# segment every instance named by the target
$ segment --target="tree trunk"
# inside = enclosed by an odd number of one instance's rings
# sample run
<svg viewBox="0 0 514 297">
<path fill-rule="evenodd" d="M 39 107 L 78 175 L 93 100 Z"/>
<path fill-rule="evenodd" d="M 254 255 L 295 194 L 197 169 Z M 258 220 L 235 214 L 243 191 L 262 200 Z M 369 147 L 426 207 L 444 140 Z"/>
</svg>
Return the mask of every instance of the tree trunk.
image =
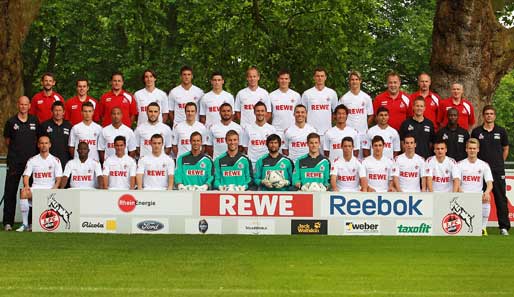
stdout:
<svg viewBox="0 0 514 297">
<path fill-rule="evenodd" d="M 38 14 L 41 4 L 41 0 L 12 0 L 8 1 L 0 1 L 0 9 L 2 13 L 0 20 L 0 118 L 0 122 L 2 134 L 5 121 L 16 112 L 16 99 L 23 94 L 22 63 L 21 50 L 24 40 L 29 30 L 31 24 Z M 6 154 L 6 149 L 3 137 L 0 137 L 0 154 Z"/>
<path fill-rule="evenodd" d="M 474 104 L 477 124 L 481 124 L 481 112 L 484 105 L 491 104 L 494 93 L 504 75 L 514 68 L 514 29 L 507 29 L 498 22 L 490 0 L 438 0 L 434 20 L 432 39 L 431 69 L 432 73 L 432 87 L 445 98 L 450 96 L 450 85 L 454 82 L 461 82 L 464 87 L 464 96 Z"/>
</svg>

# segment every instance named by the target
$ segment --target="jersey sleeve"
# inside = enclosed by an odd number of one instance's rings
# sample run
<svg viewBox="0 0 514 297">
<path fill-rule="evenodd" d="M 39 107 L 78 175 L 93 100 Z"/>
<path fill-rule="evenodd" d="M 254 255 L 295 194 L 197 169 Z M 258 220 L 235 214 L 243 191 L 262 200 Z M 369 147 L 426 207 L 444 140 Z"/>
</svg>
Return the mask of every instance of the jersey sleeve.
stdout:
<svg viewBox="0 0 514 297">
<path fill-rule="evenodd" d="M 139 161 L 137 165 L 136 174 L 144 174 L 145 168 L 145 157 L 142 157 Z"/>
<path fill-rule="evenodd" d="M 469 102 L 470 110 L 470 115 L 468 119 L 469 127 L 472 127 L 475 123 L 475 113 L 473 105 L 470 103 Z"/>
<path fill-rule="evenodd" d="M 109 166 L 110 160 L 108 157 L 107 159 L 103 164 L 103 168 L 102 172 L 104 176 L 109 176 Z"/>
<path fill-rule="evenodd" d="M 140 127 L 136 128 L 135 132 L 134 132 L 136 147 L 140 147 L 140 128 L 138 128 Z M 166 139 L 165 140 L 166 142 Z"/>
<path fill-rule="evenodd" d="M 452 180 L 455 179 L 461 179 L 460 173 L 460 169 L 458 165 L 455 161 L 452 161 L 452 166 L 451 170 L 452 176 Z"/>
<path fill-rule="evenodd" d="M 367 176 L 366 170 L 364 165 L 358 161 L 358 174 L 360 178 L 366 178 Z"/>
<path fill-rule="evenodd" d="M 249 140 L 249 136 L 248 133 L 247 128 L 244 128 L 242 132 L 241 145 L 244 147 L 248 147 Z"/>
<path fill-rule="evenodd" d="M 206 110 L 207 108 L 205 104 L 205 99 L 204 101 L 205 94 L 202 98 L 202 100 L 200 100 L 199 105 L 199 113 L 197 113 L 201 116 L 205 116 L 206 114 Z"/>
<path fill-rule="evenodd" d="M 169 93 L 168 98 L 168 107 L 169 111 L 174 111 L 175 107 L 175 103 L 176 99 L 174 93 L 173 95 L 173 91 L 172 89 Z"/>
<path fill-rule="evenodd" d="M 130 177 L 136 176 L 137 165 L 134 159 L 131 158 L 130 166 L 129 171 L 129 176 L 132 176 Z"/>
<path fill-rule="evenodd" d="M 136 149 L 136 145 L 137 145 L 134 132 L 131 130 L 129 130 L 127 141 L 127 148 L 129 152 L 135 151 Z"/>
<path fill-rule="evenodd" d="M 337 163 L 335 162 L 334 161 L 331 165 L 330 170 L 330 176 L 336 176 L 338 171 L 337 167 Z"/>
<path fill-rule="evenodd" d="M 213 143 L 213 138 L 212 127 L 210 127 L 212 128 L 207 131 L 206 142 L 205 144 L 209 146 L 213 146 L 214 142 Z"/>
<path fill-rule="evenodd" d="M 365 100 L 366 101 L 366 105 L 367 115 L 370 116 L 374 115 L 374 113 L 373 104 L 370 96 L 368 95 Z"/>
<path fill-rule="evenodd" d="M 331 106 L 333 112 L 338 105 L 338 99 L 337 94 L 334 90 L 330 96 L 331 102 Z"/>
<path fill-rule="evenodd" d="M 297 183 L 301 183 L 300 176 L 300 169 L 299 162 L 300 158 L 298 158 L 295 162 L 294 166 L 293 175 L 293 186 L 297 184 Z"/>
<path fill-rule="evenodd" d="M 33 170 L 33 159 L 29 159 L 29 160 L 26 164 L 25 171 L 24 169 L 23 175 L 25 176 L 29 176 L 29 178 L 32 174 Z"/>
<path fill-rule="evenodd" d="M 217 190 L 221 184 L 221 169 L 219 165 L 219 158 L 216 158 L 214 162 L 214 183 L 213 188 Z"/>
<path fill-rule="evenodd" d="M 234 103 L 233 110 L 236 112 L 240 112 L 241 110 L 241 91 L 239 91 L 236 95 L 235 101 Z"/>
<path fill-rule="evenodd" d="M 361 148 L 361 141 L 359 133 L 355 130 L 356 131 L 354 139 L 354 150 L 360 150 Z"/>
<path fill-rule="evenodd" d="M 170 161 L 167 166 L 168 173 L 168 177 L 170 175 L 174 175 L 175 173 L 175 164 L 173 159 L 171 158 L 170 157 Z"/>
<path fill-rule="evenodd" d="M 247 157 L 244 158 L 247 160 L 247 167 L 246 165 L 244 169 L 245 177 L 245 184 L 247 190 L 250 186 L 253 180 L 253 168 L 251 162 L 251 160 Z"/>
<path fill-rule="evenodd" d="M 425 170 L 424 170 L 425 172 L 423 176 L 429 177 L 433 177 L 433 170 L 430 164 L 430 160 L 426 160 L 424 166 L 425 166 Z"/>
<path fill-rule="evenodd" d="M 398 152 L 401 151 L 401 147 L 400 138 L 398 132 L 397 133 L 395 129 L 394 132 L 395 132 L 392 141 L 393 150 L 394 152 Z"/>
<path fill-rule="evenodd" d="M 331 165 L 329 160 L 328 159 L 324 159 L 324 162 L 326 162 L 326 166 L 324 168 L 323 173 L 324 179 L 324 183 L 323 181 L 324 186 L 328 188 L 330 184 L 330 165 Z"/>
<path fill-rule="evenodd" d="M 76 130 L 78 129 L 74 128 L 77 126 L 75 126 L 71 129 L 68 142 L 68 146 L 71 147 L 75 147 L 75 144 L 77 140 Z"/>
<path fill-rule="evenodd" d="M 177 127 L 176 127 L 172 130 L 171 135 L 171 143 L 169 144 L 174 145 L 178 145 L 178 140 L 179 136 L 177 131 Z"/>
<path fill-rule="evenodd" d="M 211 158 L 206 158 L 208 159 L 207 164 L 208 164 L 206 167 L 207 179 L 205 184 L 207 184 L 210 190 L 212 187 L 212 186 L 214 179 L 214 166 L 213 162 Z"/>
<path fill-rule="evenodd" d="M 330 137 L 329 132 L 331 131 L 327 131 L 324 136 L 323 139 L 323 150 L 326 151 L 330 151 Z"/>
<path fill-rule="evenodd" d="M 182 155 L 177 158 L 176 166 L 174 172 L 174 178 L 175 184 L 183 184 L 184 182 L 183 174 Z"/>
<path fill-rule="evenodd" d="M 105 151 L 106 147 L 106 141 L 103 131 L 102 131 L 99 136 L 98 139 L 98 150 L 101 151 Z"/>
<path fill-rule="evenodd" d="M 72 167 L 72 162 L 68 162 L 65 166 L 64 173 L 63 171 L 63 176 L 69 177 L 71 175 Z"/>
<path fill-rule="evenodd" d="M 267 109 L 267 112 L 272 112 L 271 101 L 271 100 L 268 93 L 266 92 L 264 95 L 263 93 L 264 97 L 263 99 Z"/>
<path fill-rule="evenodd" d="M 55 157 L 55 161 L 54 170 L 55 177 L 61 177 L 63 176 L 63 172 L 61 163 L 59 159 Z"/>
<path fill-rule="evenodd" d="M 370 133 L 368 132 L 363 136 L 365 141 L 364 141 L 362 145 L 362 149 L 368 149 L 368 151 L 371 147 L 371 142 Z"/>
<path fill-rule="evenodd" d="M 484 171 L 484 181 L 487 182 L 492 182 L 493 180 L 492 172 L 491 171 L 490 166 L 486 163 L 484 161 L 485 166 Z"/>
<path fill-rule="evenodd" d="M 103 175 L 101 165 L 99 162 L 95 162 L 95 176 L 97 177 Z"/>
<path fill-rule="evenodd" d="M 137 103 L 135 98 L 134 96 L 130 94 L 129 97 L 130 95 L 132 99 L 130 103 L 130 113 L 129 111 L 130 116 L 136 116 L 138 113 Z"/>
<path fill-rule="evenodd" d="M 12 128 L 13 124 L 12 124 L 11 120 L 7 120 L 4 126 L 4 129 L 3 134 L 4 138 L 7 138 L 12 139 Z"/>
<path fill-rule="evenodd" d="M 428 165 L 427 163 L 423 161 L 424 162 L 420 162 L 420 176 L 423 177 L 432 176 L 430 175 L 429 174 L 430 169 L 429 171 L 427 164 Z"/>
<path fill-rule="evenodd" d="M 263 167 L 262 162 L 262 158 L 259 158 L 259 160 L 257 160 L 255 167 L 256 168 L 254 178 L 254 182 L 257 186 L 261 185 L 261 184 L 263 177 L 262 171 Z"/>
<path fill-rule="evenodd" d="M 388 171 L 389 171 L 388 173 L 389 179 L 392 179 L 392 177 L 399 177 L 399 163 L 398 165 L 397 160 L 391 162 L 391 166 L 389 166 Z"/>
<path fill-rule="evenodd" d="M 164 92 L 163 91 L 162 97 L 160 101 L 161 114 L 164 114 L 169 112 L 169 102 L 168 98 Z"/>
<path fill-rule="evenodd" d="M 508 135 L 506 132 L 506 131 L 503 127 L 501 130 L 501 145 L 504 146 L 502 147 L 509 146 Z"/>
</svg>

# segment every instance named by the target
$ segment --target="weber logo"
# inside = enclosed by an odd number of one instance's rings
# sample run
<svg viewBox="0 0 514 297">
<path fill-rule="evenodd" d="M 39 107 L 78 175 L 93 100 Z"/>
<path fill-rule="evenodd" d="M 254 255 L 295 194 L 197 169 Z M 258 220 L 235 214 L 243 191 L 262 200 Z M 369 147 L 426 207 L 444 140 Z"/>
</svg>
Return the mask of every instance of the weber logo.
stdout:
<svg viewBox="0 0 514 297">
<path fill-rule="evenodd" d="M 317 235 L 326 235 L 328 228 L 327 229 L 328 224 L 328 220 L 291 220 L 291 234 Z"/>
<path fill-rule="evenodd" d="M 345 224 L 345 234 L 354 235 L 362 234 L 371 235 L 379 235 L 380 233 L 380 226 L 379 221 L 354 220 L 350 221 L 346 221 Z"/>
</svg>

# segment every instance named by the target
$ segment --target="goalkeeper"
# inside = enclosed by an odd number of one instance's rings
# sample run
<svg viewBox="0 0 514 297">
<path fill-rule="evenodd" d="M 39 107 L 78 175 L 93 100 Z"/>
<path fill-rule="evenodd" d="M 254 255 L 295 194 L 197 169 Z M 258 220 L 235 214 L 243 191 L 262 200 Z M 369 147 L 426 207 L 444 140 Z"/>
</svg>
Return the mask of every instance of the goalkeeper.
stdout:
<svg viewBox="0 0 514 297">
<path fill-rule="evenodd" d="M 294 165 L 290 159 L 280 154 L 279 152 L 281 145 L 281 139 L 277 134 L 272 134 L 266 138 L 266 145 L 268 149 L 269 153 L 261 157 L 256 163 L 256 169 L 254 183 L 261 186 L 261 190 L 270 190 L 287 191 L 292 183 L 292 177 Z"/>
<path fill-rule="evenodd" d="M 308 154 L 298 158 L 295 163 L 293 177 L 293 183 L 295 187 L 304 191 L 325 191 L 329 185 L 330 173 L 330 163 L 328 159 L 320 154 L 320 136 L 315 133 L 310 133 L 307 137 L 307 143 L 309 151 Z"/>
<path fill-rule="evenodd" d="M 211 188 L 214 177 L 214 168 L 212 159 L 207 155 L 202 152 L 202 135 L 198 132 L 194 131 L 190 137 L 191 151 L 183 154 L 177 158 L 175 174 L 175 182 L 179 190 L 201 191 L 205 191 Z"/>
<path fill-rule="evenodd" d="M 218 189 L 221 191 L 245 191 L 250 187 L 253 178 L 251 161 L 247 156 L 239 152 L 239 134 L 234 130 L 229 130 L 226 134 L 225 140 L 227 145 L 227 151 L 216 158 L 214 162 L 215 172 L 214 189 Z"/>
</svg>

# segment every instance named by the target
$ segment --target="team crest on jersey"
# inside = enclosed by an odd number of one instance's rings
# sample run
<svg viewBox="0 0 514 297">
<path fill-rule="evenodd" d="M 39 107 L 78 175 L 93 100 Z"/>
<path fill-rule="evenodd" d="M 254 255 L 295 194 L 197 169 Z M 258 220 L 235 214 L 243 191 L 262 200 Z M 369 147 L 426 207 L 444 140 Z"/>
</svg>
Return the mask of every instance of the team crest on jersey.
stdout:
<svg viewBox="0 0 514 297">
<path fill-rule="evenodd" d="M 354 169 L 356 168 L 352 168 L 352 173 L 355 173 L 356 170 Z"/>
<path fill-rule="evenodd" d="M 327 96 L 326 101 L 329 102 L 330 100 L 329 96 L 328 98 Z"/>
<path fill-rule="evenodd" d="M 320 170 L 324 170 L 324 166 L 322 164 L 320 167 Z"/>
<path fill-rule="evenodd" d="M 98 136 L 97 135 L 96 131 L 94 134 L 93 132 L 94 137 Z"/>
<path fill-rule="evenodd" d="M 405 106 L 405 105 L 402 101 L 400 104 L 400 108 L 404 108 Z"/>
<path fill-rule="evenodd" d="M 397 170 L 394 168 L 392 168 L 392 171 L 394 172 Z M 387 171 L 388 169 L 386 166 L 384 171 Z"/>
<path fill-rule="evenodd" d="M 283 162 L 281 165 L 280 163 L 280 168 L 283 169 L 285 168 L 285 164 Z"/>
<path fill-rule="evenodd" d="M 106 102 L 109 102 L 113 99 L 109 97 L 110 98 L 106 98 Z"/>
<path fill-rule="evenodd" d="M 480 133 L 478 138 L 481 139 L 485 138 L 484 137 L 482 133 Z"/>
<path fill-rule="evenodd" d="M 201 168 L 205 168 L 206 167 L 205 163 L 201 163 L 200 166 Z"/>
<path fill-rule="evenodd" d="M 50 170 L 52 170 L 52 166 L 51 165 L 47 168 Z"/>
<path fill-rule="evenodd" d="M 432 101 L 430 104 L 430 106 L 435 106 L 435 102 Z"/>
<path fill-rule="evenodd" d="M 125 164 L 123 165 L 123 169 L 125 169 L 126 170 L 128 166 Z"/>
<path fill-rule="evenodd" d="M 129 103 L 127 99 L 128 98 L 123 98 L 123 102 L 124 104 Z"/>
<path fill-rule="evenodd" d="M 361 102 L 361 106 L 364 107 L 365 105 L 365 103 L 363 102 Z"/>
<path fill-rule="evenodd" d="M 418 165 L 415 165 L 415 169 L 417 170 L 419 168 Z"/>
<path fill-rule="evenodd" d="M 448 138 L 448 136 L 445 132 L 442 137 L 443 140 L 447 140 Z"/>
<path fill-rule="evenodd" d="M 478 172 L 478 174 L 481 174 L 482 172 L 483 171 L 479 169 Z"/>
<path fill-rule="evenodd" d="M 449 174 L 449 170 L 445 170 L 445 174 Z"/>
<path fill-rule="evenodd" d="M 166 166 L 166 164 L 164 162 L 162 165 L 162 168 L 165 168 Z"/>
<path fill-rule="evenodd" d="M 292 97 L 290 100 L 291 103 L 294 103 L 295 101 L 294 97 L 293 99 Z"/>
<path fill-rule="evenodd" d="M 53 131 L 53 129 L 49 126 L 46 131 L 48 133 L 54 132 Z"/>
<path fill-rule="evenodd" d="M 91 174 L 92 170 L 90 169 L 88 169 L 87 173 L 90 174 Z"/>
<path fill-rule="evenodd" d="M 429 173 L 430 171 L 430 169 L 428 168 L 424 170 L 426 171 L 424 172 Z"/>
<path fill-rule="evenodd" d="M 243 169 L 244 166 L 243 163 L 239 163 L 238 166 L 239 169 Z"/>
<path fill-rule="evenodd" d="M 13 126 L 14 131 L 15 130 L 18 130 L 19 129 L 19 125 L 15 123 Z"/>
<path fill-rule="evenodd" d="M 414 130 L 414 127 L 413 126 L 409 124 L 408 129 L 410 131 Z"/>
</svg>

